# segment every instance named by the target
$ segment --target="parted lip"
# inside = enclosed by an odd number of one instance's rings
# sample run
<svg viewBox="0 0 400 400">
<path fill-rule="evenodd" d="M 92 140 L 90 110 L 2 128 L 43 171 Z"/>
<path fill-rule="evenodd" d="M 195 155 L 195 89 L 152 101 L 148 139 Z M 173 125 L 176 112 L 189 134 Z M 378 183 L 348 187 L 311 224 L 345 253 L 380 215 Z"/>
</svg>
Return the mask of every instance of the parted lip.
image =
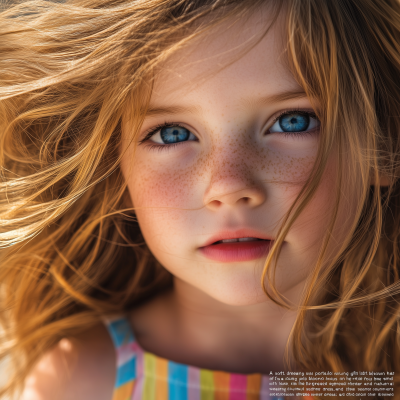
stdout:
<svg viewBox="0 0 400 400">
<path fill-rule="evenodd" d="M 205 247 L 214 244 L 219 241 L 229 239 L 236 239 L 241 238 L 252 237 L 264 240 L 273 240 L 272 238 L 265 234 L 258 231 L 252 229 L 242 228 L 243 229 L 231 230 L 227 230 L 221 231 L 209 238 L 206 242 L 202 247 Z"/>
</svg>

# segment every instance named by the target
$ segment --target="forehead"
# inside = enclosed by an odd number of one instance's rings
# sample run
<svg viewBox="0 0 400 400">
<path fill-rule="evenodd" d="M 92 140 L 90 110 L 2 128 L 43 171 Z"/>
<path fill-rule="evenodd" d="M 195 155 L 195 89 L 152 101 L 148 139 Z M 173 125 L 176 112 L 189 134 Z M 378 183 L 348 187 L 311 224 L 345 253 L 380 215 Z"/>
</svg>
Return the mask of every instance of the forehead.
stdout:
<svg viewBox="0 0 400 400">
<path fill-rule="evenodd" d="M 190 101 L 191 104 L 200 103 L 204 100 L 216 102 L 226 97 L 244 102 L 249 102 L 258 97 L 287 90 L 300 92 L 301 88 L 297 83 L 287 66 L 286 59 L 286 39 L 284 33 L 284 15 L 279 15 L 277 20 L 272 24 L 272 11 L 265 7 L 254 12 L 245 19 L 240 19 L 232 17 L 193 40 L 183 48 L 172 55 L 161 67 L 155 81 L 150 107 L 165 106 L 166 103 L 178 103 Z"/>
</svg>

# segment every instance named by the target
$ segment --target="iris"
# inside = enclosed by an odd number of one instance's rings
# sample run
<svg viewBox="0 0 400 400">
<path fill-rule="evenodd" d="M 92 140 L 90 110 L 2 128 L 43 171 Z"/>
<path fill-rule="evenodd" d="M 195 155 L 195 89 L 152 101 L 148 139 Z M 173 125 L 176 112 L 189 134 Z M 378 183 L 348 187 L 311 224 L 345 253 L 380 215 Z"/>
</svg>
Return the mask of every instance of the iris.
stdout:
<svg viewBox="0 0 400 400">
<path fill-rule="evenodd" d="M 165 144 L 169 144 L 176 143 L 182 141 L 184 141 L 188 139 L 190 135 L 190 131 L 182 127 L 176 126 L 172 127 L 165 127 L 160 130 L 160 135 L 162 140 Z"/>
<path fill-rule="evenodd" d="M 279 120 L 279 124 L 281 128 L 284 132 L 298 132 L 306 130 L 308 127 L 310 122 L 310 118 L 307 114 L 291 113 L 282 116 Z"/>
</svg>

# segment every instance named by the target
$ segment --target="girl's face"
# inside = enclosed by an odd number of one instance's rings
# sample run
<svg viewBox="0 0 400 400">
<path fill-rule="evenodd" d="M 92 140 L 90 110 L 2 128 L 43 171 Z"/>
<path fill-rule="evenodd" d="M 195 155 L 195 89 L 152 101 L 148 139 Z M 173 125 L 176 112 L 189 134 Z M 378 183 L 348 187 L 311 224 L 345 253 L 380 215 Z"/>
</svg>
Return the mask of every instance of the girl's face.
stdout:
<svg viewBox="0 0 400 400">
<path fill-rule="evenodd" d="M 123 156 L 122 168 L 142 233 L 149 248 L 162 265 L 183 283 L 193 286 L 225 304 L 247 305 L 265 301 L 266 297 L 261 288 L 260 281 L 269 241 L 205 246 L 211 242 L 234 237 L 252 237 L 274 240 L 280 223 L 308 177 L 317 153 L 319 134 L 319 123 L 309 100 L 283 62 L 285 58 L 281 23 L 277 23 L 259 43 L 243 56 L 243 51 L 267 26 L 269 15 L 260 11 L 240 26 L 227 23 L 214 30 L 205 39 L 194 42 L 186 49 L 177 53 L 165 63 L 156 81 L 150 104 L 150 109 L 142 127 L 139 142 L 134 157 L 132 145 Z M 276 287 L 283 294 L 302 286 L 314 263 L 326 229 L 332 197 L 334 162 L 330 162 L 317 193 L 287 235 L 278 264 L 276 279 Z M 131 133 L 129 118 L 125 118 L 123 137 L 128 141 Z"/>
</svg>

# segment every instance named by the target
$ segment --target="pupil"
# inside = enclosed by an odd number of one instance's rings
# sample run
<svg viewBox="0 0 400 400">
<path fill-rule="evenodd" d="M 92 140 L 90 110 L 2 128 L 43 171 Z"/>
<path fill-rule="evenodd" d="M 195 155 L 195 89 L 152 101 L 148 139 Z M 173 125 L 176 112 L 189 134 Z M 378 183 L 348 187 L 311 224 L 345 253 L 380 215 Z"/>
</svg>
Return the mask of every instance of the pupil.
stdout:
<svg viewBox="0 0 400 400">
<path fill-rule="evenodd" d="M 188 139 L 190 135 L 190 133 L 187 129 L 180 127 L 165 127 L 160 130 L 160 135 L 162 139 L 165 144 L 178 143 L 176 142 L 184 141 Z"/>
<path fill-rule="evenodd" d="M 296 132 L 303 131 L 307 129 L 309 125 L 309 116 L 296 113 L 290 113 L 292 114 L 287 114 L 282 116 L 279 120 L 279 124 L 281 128 L 284 132 Z"/>
</svg>

